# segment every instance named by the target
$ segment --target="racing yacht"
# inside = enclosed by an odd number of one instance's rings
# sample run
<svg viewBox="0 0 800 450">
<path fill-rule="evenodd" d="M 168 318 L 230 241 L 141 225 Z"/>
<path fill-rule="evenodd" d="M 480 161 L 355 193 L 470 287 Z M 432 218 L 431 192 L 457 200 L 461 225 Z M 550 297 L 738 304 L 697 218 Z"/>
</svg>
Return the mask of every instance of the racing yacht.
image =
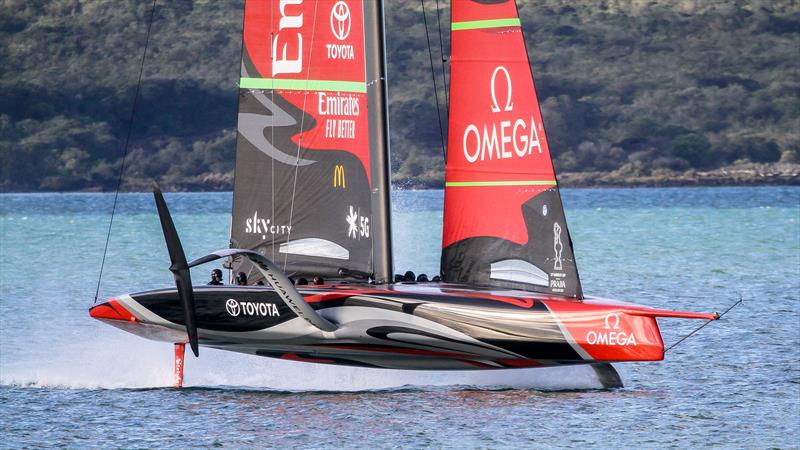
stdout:
<svg viewBox="0 0 800 450">
<path fill-rule="evenodd" d="M 185 343 L 199 356 L 199 346 L 308 363 L 414 370 L 480 370 L 592 364 L 607 388 L 623 385 L 611 362 L 663 360 L 664 346 L 656 318 L 717 319 L 719 314 L 671 311 L 584 295 L 575 258 L 516 5 L 513 0 L 467 0 L 452 2 L 450 102 L 440 279 L 395 281 L 391 255 L 388 109 L 382 2 L 350 0 L 247 0 L 245 6 L 230 247 L 188 262 L 161 192 L 153 194 L 170 256 L 176 287 L 116 296 L 90 309 L 90 316 L 139 336 L 175 344 L 176 385 L 181 386 Z M 189 268 L 221 260 L 236 274 L 245 273 L 251 286 L 193 286 Z M 294 285 L 293 279 L 321 277 L 323 285 Z"/>
</svg>

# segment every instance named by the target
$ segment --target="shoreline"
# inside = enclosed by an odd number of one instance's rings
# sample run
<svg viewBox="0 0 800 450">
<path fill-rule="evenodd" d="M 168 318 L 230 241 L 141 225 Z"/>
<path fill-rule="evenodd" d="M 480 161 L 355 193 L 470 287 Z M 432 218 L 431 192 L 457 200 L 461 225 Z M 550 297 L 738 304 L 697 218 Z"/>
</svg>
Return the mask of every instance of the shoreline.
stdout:
<svg viewBox="0 0 800 450">
<path fill-rule="evenodd" d="M 772 186 L 800 186 L 800 164 L 763 164 L 749 163 L 706 171 L 691 170 L 681 173 L 666 171 L 658 173 L 645 174 L 610 172 L 565 172 L 557 176 L 560 188 L 629 188 L 702 187 L 749 187 Z M 233 190 L 232 175 L 211 173 L 184 183 L 160 183 L 161 188 L 165 191 L 176 192 L 229 192 Z M 396 179 L 392 181 L 392 189 L 407 190 L 429 190 L 444 189 L 443 180 L 432 181 L 421 177 L 416 179 Z M 67 190 L 49 190 L 3 189 L 0 193 L 7 194 L 32 193 L 82 193 L 115 192 L 100 185 L 83 189 Z M 126 179 L 120 192 L 151 192 L 154 182 L 148 179 Z"/>
<path fill-rule="evenodd" d="M 747 183 L 746 182 L 730 183 L 723 182 L 717 183 L 710 182 L 706 183 L 640 183 L 636 182 L 624 183 L 568 184 L 559 181 L 559 189 L 639 189 L 692 188 L 735 188 L 740 187 L 744 188 L 781 187 L 800 187 L 800 181 L 796 180 L 785 182 L 777 180 L 773 182 Z M 114 190 L 106 190 L 92 189 L 55 191 L 41 190 L 36 191 L 28 190 L 8 190 L 0 191 L 0 195 L 29 194 L 89 194 L 100 193 L 113 194 Z M 232 193 L 232 188 L 220 188 L 212 189 L 206 188 L 190 189 L 180 186 L 176 189 L 172 186 L 165 185 L 161 186 L 162 192 L 179 193 L 221 193 L 225 192 Z M 401 191 L 426 191 L 443 190 L 443 186 L 434 186 L 418 184 L 406 184 L 400 185 L 394 182 L 391 189 Z M 121 194 L 138 193 L 152 193 L 152 189 L 124 189 L 119 191 Z"/>
</svg>

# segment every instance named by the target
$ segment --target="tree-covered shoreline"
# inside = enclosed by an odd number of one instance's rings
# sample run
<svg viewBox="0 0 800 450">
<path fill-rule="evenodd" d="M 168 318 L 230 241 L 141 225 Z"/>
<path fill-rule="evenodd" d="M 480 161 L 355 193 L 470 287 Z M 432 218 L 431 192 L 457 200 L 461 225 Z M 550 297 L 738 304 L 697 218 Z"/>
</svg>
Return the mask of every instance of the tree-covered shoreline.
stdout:
<svg viewBox="0 0 800 450">
<path fill-rule="evenodd" d="M 603 2 L 518 1 L 549 140 L 563 186 L 645 186 L 800 183 L 800 5 L 791 1 L 741 0 L 722 2 L 611 0 Z M 151 2 L 144 1 L 2 0 L 0 23 L 0 191 L 115 190 Z M 176 0 L 158 3 L 123 183 L 124 190 L 145 190 L 155 181 L 171 190 L 230 190 L 232 183 L 242 1 Z M 433 188 L 443 185 L 444 165 L 422 10 L 418 1 L 391 1 L 386 4 L 393 181 L 398 187 Z M 425 2 L 442 110 L 446 107 L 434 1 Z M 446 58 L 449 34 L 442 35 Z M 448 9 L 441 9 L 441 20 L 447 20 Z"/>
</svg>

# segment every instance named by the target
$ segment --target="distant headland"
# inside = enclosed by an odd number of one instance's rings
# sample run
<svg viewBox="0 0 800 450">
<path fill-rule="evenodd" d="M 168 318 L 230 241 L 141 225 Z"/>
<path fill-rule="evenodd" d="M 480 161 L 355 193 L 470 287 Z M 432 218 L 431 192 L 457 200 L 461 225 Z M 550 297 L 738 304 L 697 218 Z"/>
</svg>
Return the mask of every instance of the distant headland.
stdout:
<svg viewBox="0 0 800 450">
<path fill-rule="evenodd" d="M 562 186 L 657 186 L 799 184 L 800 138 L 800 5 L 790 0 L 748 0 L 733 2 L 615 1 L 566 3 L 561 0 L 518 1 L 548 140 Z M 13 1 L 0 18 L 0 56 L 3 62 L 0 86 L 0 192 L 114 190 L 118 181 L 150 6 L 144 2 L 45 0 L 37 2 Z M 212 2 L 189 0 L 158 3 L 126 162 L 123 190 L 148 190 L 153 180 L 168 190 L 230 190 L 232 185 L 243 0 Z M 392 167 L 395 187 L 441 188 L 444 178 L 442 129 L 446 132 L 449 33 L 446 28 L 448 9 L 442 8 L 442 47 L 433 6 L 427 11 L 436 91 L 433 82 L 421 6 L 417 1 L 386 1 Z"/>
</svg>

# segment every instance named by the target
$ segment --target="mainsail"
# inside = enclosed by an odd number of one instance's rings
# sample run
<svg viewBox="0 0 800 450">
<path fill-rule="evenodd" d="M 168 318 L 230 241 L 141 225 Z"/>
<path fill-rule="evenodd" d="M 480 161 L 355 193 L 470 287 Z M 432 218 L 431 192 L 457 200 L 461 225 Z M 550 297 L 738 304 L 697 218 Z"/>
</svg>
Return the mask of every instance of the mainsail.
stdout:
<svg viewBox="0 0 800 450">
<path fill-rule="evenodd" d="M 464 0 L 452 2 L 451 49 L 451 86 L 443 234 L 442 272 L 444 281 L 479 285 L 516 288 L 582 298 L 582 291 L 538 102 L 516 5 L 513 0 Z"/>
<path fill-rule="evenodd" d="M 364 16 L 361 1 L 247 0 L 245 7 L 231 241 L 233 247 L 255 250 L 272 260 L 290 276 L 338 277 L 342 268 L 353 273 L 371 274 L 373 267 L 371 228 L 371 186 L 365 58 Z M 232 270 L 246 272 L 251 281 L 258 275 L 247 260 L 234 260 Z"/>
</svg>

